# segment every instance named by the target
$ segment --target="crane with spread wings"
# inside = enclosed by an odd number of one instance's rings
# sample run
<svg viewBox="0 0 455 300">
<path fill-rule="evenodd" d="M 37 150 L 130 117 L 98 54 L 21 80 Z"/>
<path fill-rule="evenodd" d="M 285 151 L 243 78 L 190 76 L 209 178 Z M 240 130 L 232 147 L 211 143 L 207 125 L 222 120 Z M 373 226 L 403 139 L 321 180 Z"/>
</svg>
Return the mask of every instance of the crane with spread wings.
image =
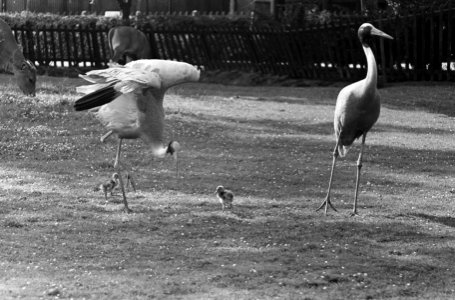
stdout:
<svg viewBox="0 0 455 300">
<path fill-rule="evenodd" d="M 114 168 L 118 169 L 122 142 L 123 139 L 142 139 L 150 148 L 153 155 L 157 157 L 164 157 L 167 153 L 175 158 L 178 171 L 177 154 L 180 147 L 179 143 L 175 141 L 164 143 L 163 133 L 164 125 L 164 116 L 163 101 L 165 93 L 170 87 L 187 82 L 197 82 L 200 77 L 200 69 L 187 63 L 167 60 L 139 60 L 128 63 L 124 66 L 114 65 L 108 69 L 94 70 L 80 76 L 93 84 L 78 87 L 77 91 L 86 95 L 76 101 L 74 106 L 76 111 L 89 110 L 94 111 L 97 117 L 109 131 L 101 137 L 101 142 L 114 133 L 119 139 Z M 125 211 L 130 212 L 125 194 L 123 181 L 119 170 L 118 170 L 120 186 L 122 191 Z"/>
</svg>

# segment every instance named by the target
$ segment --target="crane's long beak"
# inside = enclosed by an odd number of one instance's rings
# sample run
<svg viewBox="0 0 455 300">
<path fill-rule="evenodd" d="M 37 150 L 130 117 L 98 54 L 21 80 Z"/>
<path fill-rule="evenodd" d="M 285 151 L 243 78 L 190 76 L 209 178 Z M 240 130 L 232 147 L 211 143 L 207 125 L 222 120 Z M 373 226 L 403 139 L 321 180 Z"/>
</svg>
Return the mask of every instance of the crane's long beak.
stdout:
<svg viewBox="0 0 455 300">
<path fill-rule="evenodd" d="M 393 39 L 393 37 L 376 28 L 373 27 L 371 30 L 371 34 L 374 35 L 389 39 Z"/>
</svg>

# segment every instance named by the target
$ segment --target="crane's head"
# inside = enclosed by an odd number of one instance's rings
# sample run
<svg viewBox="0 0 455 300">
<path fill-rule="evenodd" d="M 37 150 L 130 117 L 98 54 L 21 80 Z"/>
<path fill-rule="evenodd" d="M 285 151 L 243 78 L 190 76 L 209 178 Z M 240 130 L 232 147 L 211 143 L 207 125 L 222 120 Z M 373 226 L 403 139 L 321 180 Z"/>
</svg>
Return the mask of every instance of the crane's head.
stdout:
<svg viewBox="0 0 455 300">
<path fill-rule="evenodd" d="M 179 176 L 178 160 L 178 156 L 177 154 L 180 149 L 181 148 L 179 143 L 176 141 L 170 141 L 166 150 L 166 154 L 168 154 L 174 158 L 175 162 L 176 169 L 176 173 L 177 179 Z"/>
<path fill-rule="evenodd" d="M 24 94 L 29 95 L 36 96 L 36 68 L 34 64 L 29 60 L 23 60 L 20 65 L 20 67 L 17 66 L 13 67 L 13 72 L 17 83 L 19 87 Z"/>
<path fill-rule="evenodd" d="M 215 191 L 215 194 L 218 194 L 224 192 L 225 188 L 224 187 L 220 185 L 219 187 L 218 185 Z"/>
<path fill-rule="evenodd" d="M 113 173 L 113 174 L 111 178 L 114 182 L 117 182 L 119 178 L 119 174 L 117 173 Z"/>
<path fill-rule="evenodd" d="M 391 36 L 374 27 L 372 24 L 368 23 L 364 23 L 359 27 L 358 32 L 358 36 L 361 43 L 369 45 L 371 41 L 372 36 L 377 36 L 389 39 L 394 39 Z"/>
</svg>

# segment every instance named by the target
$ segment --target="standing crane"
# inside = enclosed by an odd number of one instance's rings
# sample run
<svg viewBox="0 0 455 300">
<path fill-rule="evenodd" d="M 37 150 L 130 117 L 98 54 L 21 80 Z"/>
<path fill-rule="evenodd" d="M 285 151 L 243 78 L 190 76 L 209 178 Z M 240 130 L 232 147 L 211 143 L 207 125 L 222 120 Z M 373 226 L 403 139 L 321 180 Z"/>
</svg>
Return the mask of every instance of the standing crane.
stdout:
<svg viewBox="0 0 455 300">
<path fill-rule="evenodd" d="M 182 62 L 162 60 L 138 60 L 129 63 L 124 66 L 114 65 L 107 69 L 90 71 L 85 75 L 79 76 L 94 84 L 77 87 L 77 91 L 86 95 L 77 100 L 74 106 L 76 111 L 89 110 L 94 110 L 97 117 L 109 131 L 100 138 L 102 142 L 112 134 L 117 134 L 119 141 L 114 166 L 119 174 L 119 182 L 122 192 L 125 212 L 130 212 L 119 167 L 122 139 L 135 139 L 140 138 L 149 146 L 153 155 L 161 158 L 168 154 L 174 157 L 178 172 L 177 153 L 180 147 L 179 142 L 173 141 L 166 144 L 163 141 L 164 117 L 163 101 L 164 95 L 168 88 L 181 83 L 199 81 L 200 71 L 192 65 Z M 128 173 L 128 179 L 132 178 Z"/>
<path fill-rule="evenodd" d="M 343 88 L 338 95 L 334 115 L 334 128 L 336 140 L 336 144 L 333 153 L 333 159 L 327 194 L 326 198 L 316 211 L 325 208 L 326 215 L 328 206 L 335 210 L 330 201 L 330 195 L 335 167 L 338 156 L 343 157 L 345 156 L 349 148 L 357 138 L 362 137 L 360 153 L 357 162 L 357 171 L 353 210 L 352 215 L 357 215 L 357 202 L 361 167 L 366 135 L 378 119 L 380 112 L 380 99 L 377 88 L 377 67 L 374 55 L 371 47 L 372 37 L 375 36 L 391 39 L 393 38 L 368 23 L 363 23 L 358 30 L 358 37 L 362 45 L 367 61 L 367 73 L 366 78 L 362 80 L 349 85 Z"/>
</svg>

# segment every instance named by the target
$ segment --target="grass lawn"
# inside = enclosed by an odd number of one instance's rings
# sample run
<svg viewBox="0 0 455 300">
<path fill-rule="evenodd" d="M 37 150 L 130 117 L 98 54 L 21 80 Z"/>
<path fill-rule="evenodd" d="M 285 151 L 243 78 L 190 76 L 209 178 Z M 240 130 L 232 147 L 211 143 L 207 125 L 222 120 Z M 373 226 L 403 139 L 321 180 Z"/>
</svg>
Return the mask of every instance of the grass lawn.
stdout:
<svg viewBox="0 0 455 300">
<path fill-rule="evenodd" d="M 182 144 L 179 179 L 175 177 L 172 159 L 152 159 L 142 140 L 125 141 L 123 167 L 134 172 L 139 191 L 127 193 L 133 214 L 123 214 L 120 192 L 106 202 L 103 194 L 92 189 L 112 176 L 116 139 L 111 137 L 104 145 L 98 140 L 106 131 L 92 115 L 73 111 L 72 104 L 77 97 L 74 87 L 82 83 L 77 79 L 40 77 L 36 99 L 22 96 L 14 85 L 11 76 L 2 75 L 0 142 L 0 299 L 273 299 L 455 299 L 455 235 L 454 172 L 455 88 L 450 85 L 393 85 L 381 90 L 383 104 L 380 119 L 367 138 L 359 200 L 359 216 L 351 216 L 359 141 L 338 164 L 335 173 L 332 202 L 339 212 L 330 211 L 327 216 L 315 211 L 325 196 L 331 164 L 334 141 L 332 123 L 335 99 L 340 87 L 243 87 L 202 84 L 188 84 L 171 89 L 165 102 L 167 137 Z M 214 192 L 217 185 L 224 185 L 236 193 L 233 209 L 223 213 Z"/>
</svg>

